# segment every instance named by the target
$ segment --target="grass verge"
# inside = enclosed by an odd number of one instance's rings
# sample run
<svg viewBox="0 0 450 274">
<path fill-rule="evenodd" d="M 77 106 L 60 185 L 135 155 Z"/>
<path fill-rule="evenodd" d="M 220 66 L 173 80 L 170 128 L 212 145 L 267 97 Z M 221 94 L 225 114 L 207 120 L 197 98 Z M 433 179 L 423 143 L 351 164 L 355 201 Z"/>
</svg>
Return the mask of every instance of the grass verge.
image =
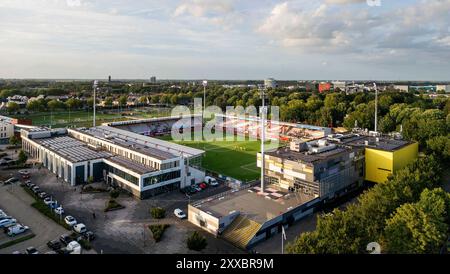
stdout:
<svg viewBox="0 0 450 274">
<path fill-rule="evenodd" d="M 0 244 L 0 249 L 2 249 L 19 243 L 30 239 L 36 236 L 32 233 L 16 239 L 12 240 L 1 245 Z"/>
</svg>

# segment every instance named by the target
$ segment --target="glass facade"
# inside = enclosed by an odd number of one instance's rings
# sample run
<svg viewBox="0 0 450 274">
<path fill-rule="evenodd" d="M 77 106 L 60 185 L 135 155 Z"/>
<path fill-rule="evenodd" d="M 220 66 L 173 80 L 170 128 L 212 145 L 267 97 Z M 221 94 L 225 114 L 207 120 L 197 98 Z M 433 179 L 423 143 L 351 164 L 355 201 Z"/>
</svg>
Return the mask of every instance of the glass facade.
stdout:
<svg viewBox="0 0 450 274">
<path fill-rule="evenodd" d="M 181 176 L 181 171 L 179 170 L 175 171 L 174 171 L 161 174 L 145 178 L 144 179 L 143 183 L 144 187 L 155 184 L 167 181 L 178 178 Z"/>
<path fill-rule="evenodd" d="M 139 178 L 136 177 L 121 170 L 112 166 L 108 165 L 107 166 L 107 171 L 118 176 L 121 178 L 126 180 L 138 186 L 139 186 Z"/>
</svg>

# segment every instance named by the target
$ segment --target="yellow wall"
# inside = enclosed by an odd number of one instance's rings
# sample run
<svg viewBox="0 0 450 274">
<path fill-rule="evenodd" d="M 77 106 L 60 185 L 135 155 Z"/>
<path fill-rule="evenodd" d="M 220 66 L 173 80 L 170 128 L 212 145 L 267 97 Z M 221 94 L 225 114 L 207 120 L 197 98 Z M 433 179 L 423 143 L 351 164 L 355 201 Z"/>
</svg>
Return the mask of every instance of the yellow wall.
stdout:
<svg viewBox="0 0 450 274">
<path fill-rule="evenodd" d="M 368 181 L 379 183 L 385 182 L 390 174 L 402 168 L 415 160 L 418 156 L 418 143 L 413 143 L 393 152 L 369 148 L 365 148 L 365 172 L 366 170 L 365 179 Z"/>
<path fill-rule="evenodd" d="M 365 151 L 365 180 L 378 183 L 385 182 L 388 176 L 392 173 L 393 167 L 393 153 L 388 151 L 384 151 L 376 149 L 366 148 Z"/>
<path fill-rule="evenodd" d="M 400 169 L 414 161 L 418 156 L 418 143 L 413 143 L 398 150 L 394 152 L 394 172 Z"/>
</svg>

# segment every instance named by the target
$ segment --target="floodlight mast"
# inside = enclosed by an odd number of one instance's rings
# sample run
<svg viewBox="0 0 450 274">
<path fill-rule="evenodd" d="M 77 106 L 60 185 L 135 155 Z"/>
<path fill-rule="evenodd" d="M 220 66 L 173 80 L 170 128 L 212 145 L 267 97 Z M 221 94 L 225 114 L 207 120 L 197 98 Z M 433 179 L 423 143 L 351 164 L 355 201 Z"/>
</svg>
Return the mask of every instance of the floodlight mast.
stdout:
<svg viewBox="0 0 450 274">
<path fill-rule="evenodd" d="M 260 177 L 261 183 L 261 194 L 265 193 L 264 192 L 264 177 L 265 157 L 265 152 L 264 154 L 265 149 L 264 145 L 265 141 L 265 117 L 266 113 L 265 100 L 264 95 L 265 97 L 265 88 L 260 89 L 262 101 L 261 112 L 261 119 L 260 117 L 261 125 L 260 135 L 261 143 L 261 179 Z"/>
<path fill-rule="evenodd" d="M 98 86 L 98 80 L 95 80 L 93 84 L 93 127 L 97 126 L 96 125 L 96 90 Z"/>
<path fill-rule="evenodd" d="M 377 132 L 377 123 L 378 107 L 378 92 L 377 88 L 376 83 L 373 83 L 373 84 L 375 91 L 375 119 L 374 124 L 375 122 L 374 130 L 376 134 Z"/>
</svg>

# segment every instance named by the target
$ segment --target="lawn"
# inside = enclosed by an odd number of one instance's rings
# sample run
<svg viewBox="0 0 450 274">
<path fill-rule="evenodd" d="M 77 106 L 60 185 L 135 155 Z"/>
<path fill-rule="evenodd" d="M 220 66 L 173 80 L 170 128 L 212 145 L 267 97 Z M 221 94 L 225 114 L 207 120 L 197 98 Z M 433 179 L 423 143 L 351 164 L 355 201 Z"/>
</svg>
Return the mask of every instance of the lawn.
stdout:
<svg viewBox="0 0 450 274">
<path fill-rule="evenodd" d="M 31 119 L 34 125 L 40 126 L 43 125 L 47 126 L 51 125 L 53 128 L 73 126 L 76 127 L 87 127 L 92 126 L 93 114 L 92 110 L 84 110 L 82 111 L 78 110 L 76 111 L 65 111 L 45 112 L 41 112 L 26 114 L 13 115 L 14 118 L 22 118 Z M 99 125 L 106 122 L 121 121 L 131 119 L 137 119 L 157 117 L 170 115 L 170 109 L 164 108 L 152 108 L 130 109 L 124 108 L 121 113 L 116 110 L 103 111 L 98 110 L 96 114 L 96 124 Z"/>
<path fill-rule="evenodd" d="M 250 140 L 236 141 L 216 141 L 212 142 L 202 141 L 187 141 L 175 142 L 177 143 L 206 151 L 205 156 L 202 160 L 202 166 L 206 169 L 223 175 L 232 177 L 239 180 L 248 181 L 258 179 L 260 175 L 260 170 L 256 165 L 256 156 L 260 149 L 260 141 Z M 159 138 L 171 141 L 171 136 L 164 136 Z"/>
</svg>

